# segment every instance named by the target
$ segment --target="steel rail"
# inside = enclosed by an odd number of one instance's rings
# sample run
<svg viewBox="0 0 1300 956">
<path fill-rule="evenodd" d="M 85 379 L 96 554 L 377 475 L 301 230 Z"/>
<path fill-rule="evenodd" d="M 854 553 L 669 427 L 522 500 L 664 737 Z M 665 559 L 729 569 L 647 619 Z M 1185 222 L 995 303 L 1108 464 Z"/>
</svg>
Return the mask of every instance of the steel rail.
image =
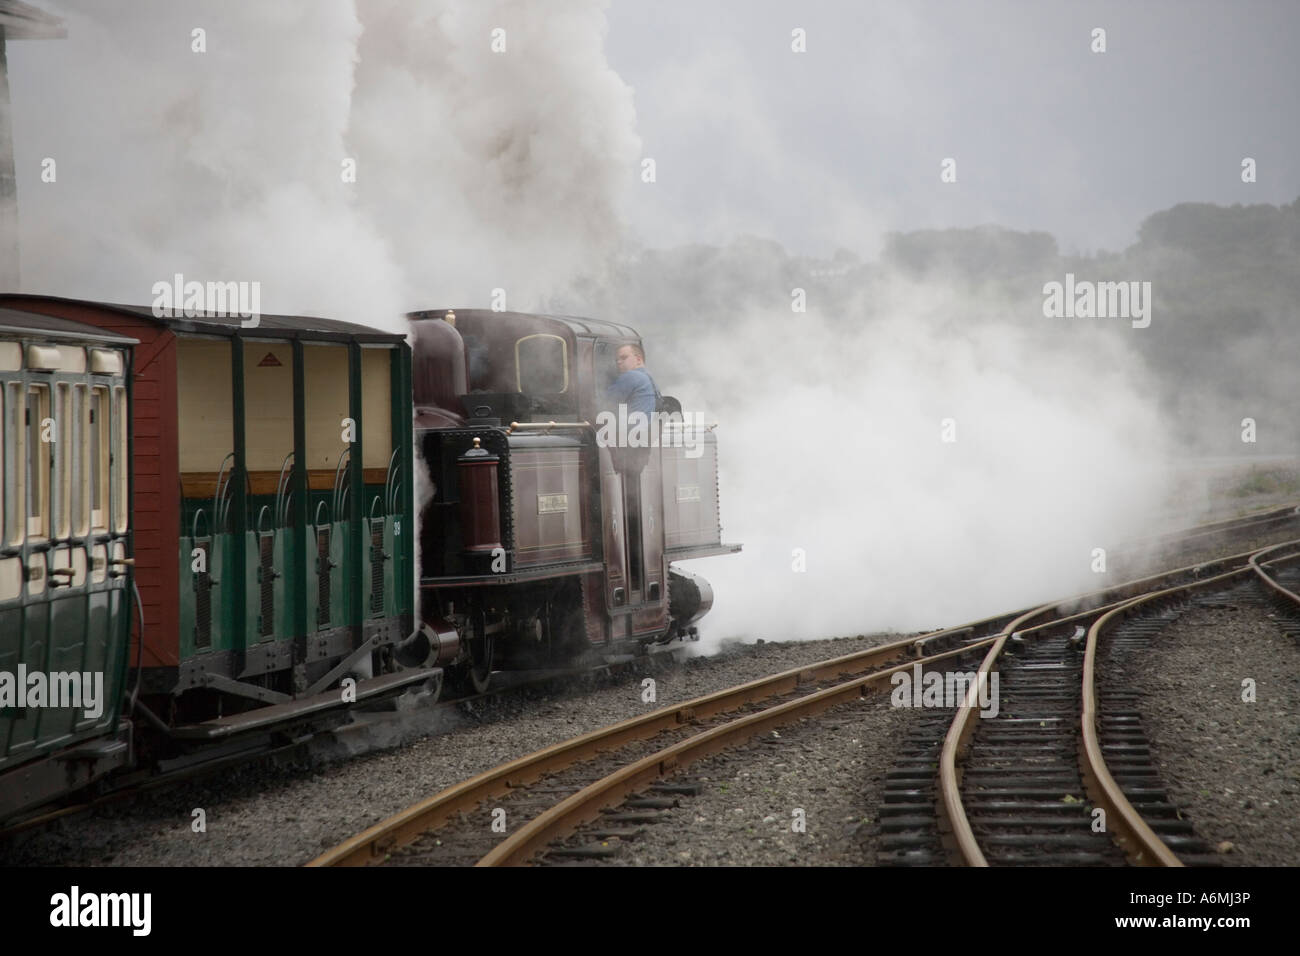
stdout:
<svg viewBox="0 0 1300 956">
<path fill-rule="evenodd" d="M 1300 505 L 1285 505 L 1265 508 L 1232 518 L 1218 520 L 1204 524 L 1135 539 L 1121 543 L 1115 551 L 1122 553 L 1170 544 L 1178 544 L 1209 535 L 1228 535 L 1274 524 L 1281 524 L 1300 517 Z"/>
<path fill-rule="evenodd" d="M 1180 860 L 1141 817 L 1107 768 L 1098 733 L 1099 712 L 1096 685 L 1096 654 L 1101 637 L 1112 627 L 1147 604 L 1178 594 L 1222 583 L 1248 574 L 1252 568 L 1248 565 L 1203 580 L 1144 595 L 1106 613 L 1093 624 L 1087 636 L 1083 671 L 1081 731 L 1083 743 L 1080 764 L 1085 786 L 1094 804 L 1105 809 L 1108 827 L 1116 842 L 1135 865 L 1183 866 Z"/>
<path fill-rule="evenodd" d="M 423 832 L 435 828 L 455 814 L 549 774 L 635 740 L 644 740 L 697 719 L 712 717 L 766 699 L 795 691 L 801 684 L 863 671 L 898 658 L 907 658 L 906 667 L 913 666 L 912 654 L 917 638 L 911 637 L 869 649 L 789 670 L 601 728 L 516 759 L 446 789 L 352 837 L 309 862 L 308 866 L 368 865 L 386 856 L 392 849 L 413 841 Z M 966 631 L 984 621 L 947 631 Z M 964 653 L 965 647 L 941 656 Z M 1005 619 L 1005 615 L 987 620 L 995 623 Z M 924 635 L 931 639 L 946 632 Z"/>
<path fill-rule="evenodd" d="M 1140 597 L 1103 615 L 1089 631 L 1084 660 L 1081 771 L 1093 802 L 1103 807 L 1116 835 L 1116 841 L 1134 863 L 1140 865 L 1183 866 L 1173 852 L 1145 822 L 1110 774 L 1105 762 L 1098 735 L 1098 710 L 1095 681 L 1097 648 L 1101 638 L 1110 627 L 1137 611 L 1142 605 L 1181 592 L 1190 591 L 1231 580 L 1253 571 L 1274 593 L 1300 604 L 1300 597 L 1274 581 L 1262 567 L 1262 559 L 1274 552 L 1300 545 L 1299 539 L 1260 549 L 1251 554 L 1245 567 L 1231 570 L 1204 580 Z M 1275 560 L 1279 563 L 1300 558 L 1298 552 Z"/>
<path fill-rule="evenodd" d="M 596 817 L 606 807 L 618 804 L 630 794 L 643 789 L 653 781 L 695 761 L 750 738 L 766 730 L 817 713 L 867 692 L 894 674 L 916 666 L 967 654 L 984 646 L 989 648 L 978 678 L 969 690 L 964 710 L 968 715 L 977 705 L 979 685 L 1007 638 L 1014 634 L 1097 615 L 1126 605 L 1128 598 L 1031 627 L 1025 625 L 1061 606 L 1056 602 L 1018 613 L 1000 633 L 946 652 L 887 669 L 721 725 L 674 744 L 622 768 L 580 790 L 527 823 L 480 860 L 480 866 L 517 865 L 525 863 L 548 844 Z M 958 799 L 955 806 L 967 836 L 957 836 L 981 857 Z M 954 754 L 964 736 L 960 730 L 950 736 Z M 1170 577 L 1191 570 L 1184 568 L 1155 577 Z M 969 633 L 973 627 L 953 628 L 952 633 Z M 915 640 L 916 646 L 934 638 L 932 634 Z M 1112 588 L 1094 594 L 1112 593 Z"/>
<path fill-rule="evenodd" d="M 1143 604 L 1247 573 L 1258 555 L 1300 543 L 1289 542 L 1259 551 L 1247 552 L 1181 570 L 1199 572 L 1198 579 L 1114 602 L 1110 604 L 1027 627 L 1031 620 L 1059 605 L 1046 605 L 1015 620 L 997 639 L 986 656 L 945 737 L 940 759 L 939 812 L 965 865 L 989 866 L 965 814 L 959 765 L 977 725 L 973 720 L 980 683 L 986 681 L 1010 636 L 1030 634 L 1088 618 L 1096 618 L 1089 631 L 1083 674 L 1083 704 L 1080 723 L 1084 741 L 1079 764 L 1093 801 L 1119 820 L 1120 840 L 1128 840 L 1128 845 L 1146 847 L 1147 859 L 1177 860 L 1159 838 L 1141 819 L 1106 769 L 1096 730 L 1095 649 L 1097 636 L 1112 622 L 1121 619 Z M 1132 590 L 1134 586 L 1176 576 L 1177 570 L 1135 581 L 1117 590 Z M 1244 558 L 1247 563 L 1233 568 Z M 1158 843 L 1162 854 L 1153 848 Z"/>
<path fill-rule="evenodd" d="M 743 742 L 767 730 L 780 727 L 867 694 L 890 680 L 895 673 L 909 672 L 916 666 L 964 655 L 995 640 L 992 636 L 963 647 L 896 665 L 730 721 L 686 738 L 623 767 L 592 783 L 538 815 L 503 840 L 475 865 L 487 867 L 525 864 L 549 843 L 562 837 L 598 816 L 605 807 L 618 805 L 631 794 L 646 788 L 649 784 L 692 763 Z"/>
<path fill-rule="evenodd" d="M 1040 607 L 1017 618 L 996 638 L 980 665 L 976 681 L 967 689 L 967 694 L 946 734 L 939 761 L 939 796 L 938 807 L 941 819 L 949 831 L 958 852 L 966 865 L 986 867 L 988 863 L 978 844 L 966 813 L 961 794 L 961 775 L 957 768 L 958 758 L 964 754 L 976 726 L 972 719 L 978 705 L 978 690 L 982 683 L 986 682 L 1008 639 L 1021 626 L 1042 615 L 1051 613 L 1056 604 Z M 1059 622 L 1046 622 L 1040 627 Z"/>
<path fill-rule="evenodd" d="M 1274 551 L 1296 546 L 1296 542 L 1285 542 L 1262 550 L 1253 554 L 1249 561 L 1250 566 L 1256 573 L 1264 586 L 1276 596 L 1291 602 L 1295 606 L 1300 607 L 1300 595 L 1284 587 L 1268 574 L 1263 565 L 1262 558 Z M 1271 559 L 1266 563 L 1277 564 L 1300 560 L 1300 552 Z"/>
<path fill-rule="evenodd" d="M 866 694 L 896 674 L 989 647 L 976 681 L 972 684 L 962 710 L 968 717 L 978 704 L 978 689 L 1009 636 L 1122 609 L 1133 599 L 1126 598 L 1027 628 L 1031 620 L 1054 612 L 1062 603 L 1055 602 L 1017 613 L 998 633 L 958 648 L 900 664 L 728 722 L 692 736 L 620 768 L 547 809 L 507 837 L 479 861 L 478 866 L 524 865 L 548 844 L 596 818 L 604 808 L 615 805 L 659 779 L 691 763 L 745 741 L 765 731 L 820 712 Z M 950 804 L 954 836 L 964 851 L 986 866 L 962 807 L 954 758 L 973 730 L 973 724 L 950 731 L 944 747 L 949 771 L 944 788 L 957 796 Z M 1157 579 L 1173 577 L 1204 566 L 1193 566 L 1153 576 Z M 1137 583 L 1131 582 L 1083 597 L 1129 590 Z M 968 625 L 943 632 L 956 635 L 972 633 L 974 626 Z M 919 647 L 941 635 L 925 635 L 910 642 Z M 978 623 L 1005 621 L 1008 615 Z"/>
<path fill-rule="evenodd" d="M 354 836 L 310 861 L 307 866 L 363 866 L 382 861 L 392 850 L 414 841 L 423 833 L 436 828 L 456 814 L 473 808 L 487 800 L 634 740 L 642 740 L 696 719 L 715 716 L 751 703 L 792 692 L 802 683 L 866 670 L 908 653 L 923 662 L 961 655 L 987 646 L 1015 631 L 1006 624 L 1020 622 L 1050 611 L 1112 594 L 1122 597 L 1054 622 L 1092 616 L 1122 604 L 1153 583 L 1183 574 L 1201 574 L 1207 569 L 1248 557 L 1251 551 L 1209 563 L 1186 566 L 1037 607 L 989 617 L 787 671 L 617 723 L 528 754 L 445 789 Z M 998 633 L 947 652 L 924 657 L 930 648 L 970 634 L 979 628 L 997 628 Z M 915 666 L 918 660 L 908 660 L 907 667 Z"/>
</svg>

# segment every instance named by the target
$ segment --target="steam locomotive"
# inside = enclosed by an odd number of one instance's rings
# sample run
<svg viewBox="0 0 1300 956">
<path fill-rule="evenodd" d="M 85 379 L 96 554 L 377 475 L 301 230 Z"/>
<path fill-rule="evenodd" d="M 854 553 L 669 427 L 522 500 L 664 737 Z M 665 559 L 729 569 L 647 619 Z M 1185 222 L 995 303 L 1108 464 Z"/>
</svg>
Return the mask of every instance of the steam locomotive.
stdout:
<svg viewBox="0 0 1300 956">
<path fill-rule="evenodd" d="M 618 467 L 623 430 L 600 427 L 614 411 L 602 407 L 618 346 L 640 341 L 634 329 L 602 321 L 506 312 L 437 310 L 411 314 L 411 338 L 331 319 L 266 315 L 256 320 L 28 295 L 0 295 L 0 428 L 4 481 L 0 504 L 0 820 L 118 773 L 172 770 L 274 748 L 348 720 L 348 709 L 420 686 L 436 695 L 445 676 L 471 690 L 486 691 L 494 671 L 554 666 L 633 653 L 650 643 L 690 637 L 713 601 L 708 583 L 672 562 L 740 550 L 721 541 L 714 427 L 681 415 L 654 415 L 651 455 L 639 473 Z"/>
</svg>

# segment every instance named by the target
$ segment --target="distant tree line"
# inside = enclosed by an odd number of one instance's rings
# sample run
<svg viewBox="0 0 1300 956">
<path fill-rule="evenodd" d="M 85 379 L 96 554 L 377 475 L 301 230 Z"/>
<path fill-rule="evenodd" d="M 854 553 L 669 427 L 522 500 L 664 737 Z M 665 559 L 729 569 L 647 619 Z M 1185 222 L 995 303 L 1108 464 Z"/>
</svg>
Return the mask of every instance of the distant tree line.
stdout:
<svg viewBox="0 0 1300 956">
<path fill-rule="evenodd" d="M 881 314 L 876 303 L 887 284 L 902 278 L 923 288 L 941 287 L 972 302 L 969 314 L 938 319 L 937 336 L 946 322 L 1001 320 L 1033 324 L 1031 334 L 1059 344 L 1086 326 L 1043 317 L 1043 285 L 1071 273 L 1092 281 L 1151 281 L 1154 312 L 1150 328 L 1132 329 L 1126 321 L 1111 322 L 1105 333 L 1124 336 L 1145 362 L 1162 405 L 1185 448 L 1200 454 L 1295 454 L 1300 450 L 1300 201 L 1286 206 L 1185 203 L 1150 215 L 1138 228 L 1138 241 L 1121 252 L 1065 256 L 1050 233 L 1017 231 L 994 226 L 887 234 L 879 260 L 866 263 L 847 250 L 823 260 L 793 255 L 775 241 L 745 237 L 721 247 L 701 245 L 631 251 L 621 257 L 605 280 L 579 285 L 550 305 L 556 310 L 615 318 L 639 329 L 646 340 L 649 364 L 671 388 L 708 373 L 691 350 L 692 334 L 702 327 L 741 334 L 753 309 L 789 308 L 792 288 L 806 289 L 809 309 L 832 321 L 868 322 Z M 1258 422 L 1258 443 L 1245 450 L 1240 441 L 1240 421 L 1248 416 Z"/>
</svg>

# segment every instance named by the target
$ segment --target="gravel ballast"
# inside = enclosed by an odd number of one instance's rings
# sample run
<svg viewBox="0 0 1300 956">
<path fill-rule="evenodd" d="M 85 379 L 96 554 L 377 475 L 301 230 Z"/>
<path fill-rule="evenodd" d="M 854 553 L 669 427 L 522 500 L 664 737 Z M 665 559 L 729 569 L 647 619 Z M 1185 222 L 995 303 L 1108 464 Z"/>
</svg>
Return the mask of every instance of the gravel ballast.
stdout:
<svg viewBox="0 0 1300 956">
<path fill-rule="evenodd" d="M 700 761 L 671 779 L 700 784 L 701 793 L 680 798 L 680 806 L 667 810 L 608 862 L 615 865 L 862 866 L 875 864 L 877 823 L 885 773 L 892 765 L 896 735 L 909 719 L 906 712 L 891 707 L 887 690 L 766 734 L 741 747 Z M 566 843 L 581 845 L 594 843 L 580 831 Z"/>
<path fill-rule="evenodd" d="M 1276 626 L 1266 606 L 1240 599 L 1240 592 L 1217 606 L 1188 611 L 1160 634 L 1151 658 L 1130 679 L 1142 693 L 1141 707 L 1162 777 L 1176 803 L 1203 838 L 1220 847 L 1225 865 L 1300 865 L 1300 711 L 1297 707 L 1297 689 L 1300 685 L 1300 648 Z M 1243 700 L 1243 680 L 1254 680 L 1254 703 Z"/>
<path fill-rule="evenodd" d="M 530 690 L 458 707 L 437 707 L 402 722 L 431 734 L 399 748 L 309 770 L 249 768 L 96 809 L 18 838 L 0 849 L 0 862 L 13 864 L 214 866 L 219 865 L 300 865 L 340 841 L 446 787 L 519 756 L 599 727 L 780 671 L 854 652 L 898 637 L 891 635 L 781 644 L 728 645 L 720 654 L 677 662 L 660 655 L 647 661 L 645 667 L 600 680 L 589 680 L 548 698 Z M 643 679 L 654 678 L 656 702 L 643 702 Z M 370 736 L 397 734 L 392 725 L 369 729 Z M 202 810 L 207 832 L 195 832 L 195 810 Z"/>
</svg>

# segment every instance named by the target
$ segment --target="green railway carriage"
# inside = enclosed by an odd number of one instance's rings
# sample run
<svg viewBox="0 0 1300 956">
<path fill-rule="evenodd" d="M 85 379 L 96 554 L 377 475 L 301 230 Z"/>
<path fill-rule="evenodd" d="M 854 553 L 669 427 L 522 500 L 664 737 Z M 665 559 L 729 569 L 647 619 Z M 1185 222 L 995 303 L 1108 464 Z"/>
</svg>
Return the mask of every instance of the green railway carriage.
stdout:
<svg viewBox="0 0 1300 956">
<path fill-rule="evenodd" d="M 131 338 L 62 318 L 16 310 L 0 304 L 0 450 L 3 487 L 0 491 L 0 817 L 88 783 L 129 761 L 128 724 L 120 719 L 127 664 L 129 616 L 130 538 L 128 431 Z"/>
<path fill-rule="evenodd" d="M 182 755 L 203 741 L 278 727 L 437 676 L 433 669 L 400 669 L 392 652 L 412 632 L 414 580 L 411 471 L 410 352 L 403 336 L 345 322 L 307 317 L 263 315 L 255 322 L 214 315 L 156 316 L 151 309 L 39 297 L 9 296 L 0 301 L 91 324 L 136 338 L 132 451 L 135 480 L 135 569 L 144 627 L 132 640 L 131 669 L 139 668 L 139 716 L 166 732 L 163 756 Z M 354 695 L 339 693 L 345 677 L 355 679 Z"/>
</svg>

